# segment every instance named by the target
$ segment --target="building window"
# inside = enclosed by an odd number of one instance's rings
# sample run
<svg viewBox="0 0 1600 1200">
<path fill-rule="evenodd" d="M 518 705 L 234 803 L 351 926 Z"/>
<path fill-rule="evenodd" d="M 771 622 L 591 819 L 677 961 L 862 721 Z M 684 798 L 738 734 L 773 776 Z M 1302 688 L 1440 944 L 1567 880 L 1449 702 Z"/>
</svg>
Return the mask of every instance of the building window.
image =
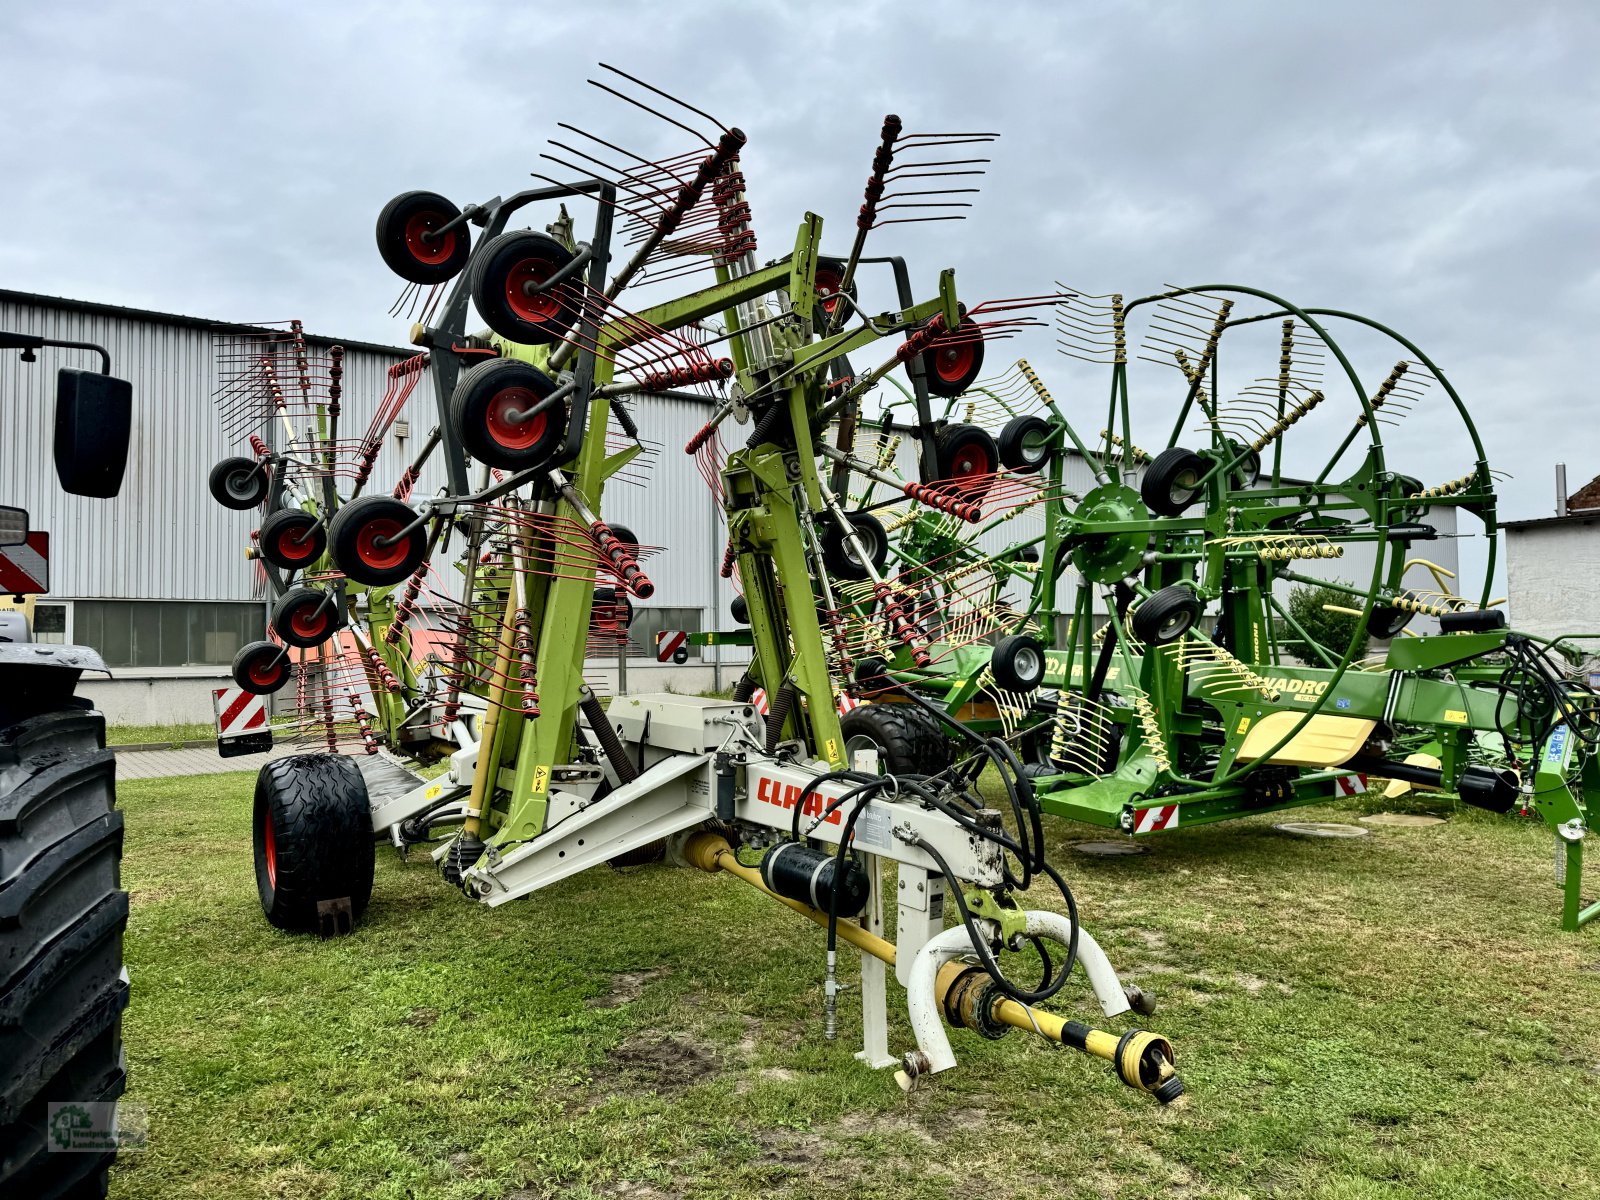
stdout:
<svg viewBox="0 0 1600 1200">
<path fill-rule="evenodd" d="M 261 605 L 250 603 L 78 600 L 73 603 L 73 641 L 97 649 L 108 666 L 128 668 L 175 667 L 195 665 L 228 665 L 242 644 L 265 636 Z"/>
<path fill-rule="evenodd" d="M 33 614 L 33 637 L 36 642 L 51 644 L 67 644 L 67 605 L 58 603 L 35 602 Z"/>
<path fill-rule="evenodd" d="M 702 627 L 702 609 L 697 607 L 641 607 L 635 609 L 629 631 L 629 656 L 656 659 L 656 633 L 665 630 L 679 630 L 698 633 Z M 701 647 L 691 645 L 686 647 L 691 661 L 701 658 Z"/>
</svg>

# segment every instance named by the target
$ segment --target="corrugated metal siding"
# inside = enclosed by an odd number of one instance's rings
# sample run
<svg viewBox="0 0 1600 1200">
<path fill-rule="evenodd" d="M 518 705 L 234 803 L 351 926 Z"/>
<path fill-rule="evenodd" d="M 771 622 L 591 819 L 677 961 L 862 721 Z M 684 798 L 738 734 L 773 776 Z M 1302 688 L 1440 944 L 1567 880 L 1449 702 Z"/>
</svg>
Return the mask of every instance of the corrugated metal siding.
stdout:
<svg viewBox="0 0 1600 1200">
<path fill-rule="evenodd" d="M 35 364 L 24 364 L 11 352 L 0 358 L 0 500 L 28 507 L 34 527 L 51 532 L 52 593 L 59 596 L 136 599 L 250 600 L 262 597 L 257 568 L 243 557 L 260 513 L 226 511 L 212 500 L 205 484 L 212 465 L 241 448 L 227 444 L 210 399 L 216 383 L 212 330 L 130 315 L 79 311 L 0 298 L 0 328 L 102 345 L 111 353 L 113 373 L 133 383 L 134 415 L 128 466 L 120 496 L 110 501 L 68 496 L 57 485 L 52 456 L 55 373 L 57 366 L 98 366 L 95 356 L 46 348 Z M 392 359 L 370 349 L 353 349 L 346 356 L 347 430 L 363 431 L 384 389 L 384 373 Z M 424 382 L 413 397 L 414 422 L 423 434 L 433 423 L 431 394 Z M 404 467 L 390 439 L 374 478 L 393 481 Z"/>
</svg>

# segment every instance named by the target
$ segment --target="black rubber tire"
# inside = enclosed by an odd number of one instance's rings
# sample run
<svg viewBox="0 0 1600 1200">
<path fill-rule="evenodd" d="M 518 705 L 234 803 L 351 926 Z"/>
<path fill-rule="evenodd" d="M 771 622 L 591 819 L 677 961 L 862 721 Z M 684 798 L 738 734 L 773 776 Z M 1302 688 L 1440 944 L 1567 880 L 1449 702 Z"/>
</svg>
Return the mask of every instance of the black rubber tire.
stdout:
<svg viewBox="0 0 1600 1200">
<path fill-rule="evenodd" d="M 348 899 L 352 929 L 367 909 L 373 888 L 375 849 L 367 787 L 354 758 L 333 754 L 297 755 L 266 764 L 257 777 L 252 824 L 255 872 L 261 906 L 270 924 L 287 932 L 317 932 L 323 929 L 318 903 Z"/>
<path fill-rule="evenodd" d="M 1243 453 L 1243 457 L 1232 472 L 1232 485 L 1241 490 L 1253 488 L 1260 478 L 1262 465 L 1260 452 L 1249 449 L 1241 443 L 1230 438 L 1227 442 L 1230 461 Z"/>
<path fill-rule="evenodd" d="M 749 625 L 750 619 L 748 601 L 744 595 L 736 595 L 730 603 L 730 613 L 735 623 L 742 625 Z"/>
<path fill-rule="evenodd" d="M 551 344 L 563 340 L 578 318 L 578 278 L 565 281 L 549 291 L 532 297 L 512 294 L 520 283 L 542 280 L 570 262 L 574 256 L 562 244 L 546 234 L 525 230 L 502 233 L 481 247 L 470 268 L 470 294 L 480 316 L 493 331 L 518 344 Z"/>
<path fill-rule="evenodd" d="M 428 532 L 425 524 L 410 528 L 416 520 L 416 513 L 404 502 L 387 495 L 361 496 L 342 506 L 334 515 L 328 527 L 329 543 L 334 563 L 346 577 L 358 583 L 374 587 L 393 585 L 404 581 L 418 569 L 427 554 Z M 381 546 L 376 543 L 383 538 L 398 538 L 389 544 Z"/>
<path fill-rule="evenodd" d="M 274 605 L 270 617 L 271 628 L 285 644 L 301 648 L 310 648 L 320 645 L 344 624 L 344 615 L 336 597 L 325 591 L 304 587 L 289 589 Z M 317 616 L 311 616 L 326 597 L 330 600 Z"/>
<path fill-rule="evenodd" d="M 266 695 L 281 689 L 292 676 L 292 665 L 285 647 L 268 640 L 258 640 L 246 644 L 237 653 L 232 662 L 230 673 L 236 685 L 251 694 Z"/>
<path fill-rule="evenodd" d="M 956 424 L 941 428 L 935 435 L 939 481 L 956 485 L 964 497 L 986 492 L 995 472 L 999 469 L 999 452 L 994 440 L 986 430 L 974 425 Z"/>
<path fill-rule="evenodd" d="M 1366 623 L 1368 635 L 1377 640 L 1386 641 L 1398 636 L 1416 614 L 1396 607 L 1384 605 L 1375 605 L 1369 615 Z"/>
<path fill-rule="evenodd" d="M 434 231 L 460 215 L 460 209 L 445 197 L 428 191 L 410 191 L 391 199 L 381 211 L 376 223 L 376 239 L 381 258 L 398 276 L 411 282 L 428 285 L 444 282 L 458 274 L 469 260 L 471 253 L 470 225 L 460 225 L 431 243 L 422 240 L 421 233 Z"/>
<path fill-rule="evenodd" d="M 843 533 L 831 517 L 827 516 L 820 540 L 824 565 L 831 575 L 848 580 L 859 581 L 871 578 L 866 565 L 855 557 Z M 881 523 L 871 513 L 857 512 L 845 514 L 874 569 L 881 575 L 889 551 L 888 536 Z"/>
<path fill-rule="evenodd" d="M 499 358 L 480 362 L 461 375 L 449 401 L 449 421 L 458 439 L 473 458 L 494 468 L 518 471 L 543 464 L 561 447 L 566 429 L 567 406 L 563 402 L 521 423 L 509 419 L 555 391 L 556 383 L 530 364 L 517 359 Z"/>
<path fill-rule="evenodd" d="M 1193 485 L 1212 465 L 1203 457 L 1182 447 L 1171 447 L 1159 453 L 1150 463 L 1141 482 L 1141 495 L 1147 507 L 1158 516 L 1173 517 L 1180 516 L 1200 498 L 1203 488 Z"/>
<path fill-rule="evenodd" d="M 959 397 L 975 382 L 982 370 L 985 346 L 981 329 L 975 321 L 963 317 L 955 332 L 936 339 L 922 356 L 928 388 L 933 394 L 947 398 Z"/>
<path fill-rule="evenodd" d="M 213 466 L 208 476 L 208 488 L 215 501 L 226 508 L 242 511 L 256 507 L 267 499 L 270 483 L 266 468 L 254 459 L 239 457 L 231 457 L 222 460 Z"/>
<path fill-rule="evenodd" d="M 1044 443 L 1051 431 L 1051 423 L 1038 415 L 1022 415 L 1010 419 L 1002 429 L 997 440 L 999 460 L 1016 474 L 1030 474 L 1038 472 L 1048 463 L 1052 452 Z"/>
<path fill-rule="evenodd" d="M 992 650 L 990 670 L 998 687 L 1011 692 L 1028 693 L 1037 689 L 1044 680 L 1046 665 L 1043 645 L 1029 634 L 1012 634 L 1001 639 Z"/>
<path fill-rule="evenodd" d="M 887 774 L 935 774 L 949 766 L 951 761 L 951 748 L 942 726 L 932 715 L 915 705 L 902 703 L 868 703 L 851 710 L 840 721 L 846 744 L 847 762 L 851 760 L 850 742 L 854 739 L 868 739 L 878 747 L 882 769 Z"/>
<path fill-rule="evenodd" d="M 261 525 L 258 542 L 262 558 L 285 571 L 301 570 L 312 566 L 325 552 L 328 542 L 327 530 L 314 515 L 303 510 L 287 508 L 272 512 Z"/>
<path fill-rule="evenodd" d="M 630 528 L 619 523 L 608 523 L 608 527 L 616 538 L 630 553 L 635 555 L 640 545 L 638 538 Z"/>
<path fill-rule="evenodd" d="M 117 1101 L 126 1085 L 120 1023 L 130 995 L 121 955 L 129 898 L 119 885 L 124 815 L 115 809 L 114 754 L 104 747 L 104 719 L 84 702 L 55 696 L 42 711 L 33 703 L 42 697 L 18 696 L 14 668 L 0 669 L 0 688 L 8 692 L 0 722 L 0 1195 L 31 1198 L 104 1196 L 114 1153 L 53 1153 L 48 1146 L 50 1104 Z"/>
<path fill-rule="evenodd" d="M 1147 644 L 1158 645 L 1176 641 L 1197 623 L 1203 610 L 1203 604 L 1199 596 L 1190 589 L 1181 585 L 1172 585 L 1154 593 L 1135 609 L 1130 621 L 1134 635 Z"/>
</svg>

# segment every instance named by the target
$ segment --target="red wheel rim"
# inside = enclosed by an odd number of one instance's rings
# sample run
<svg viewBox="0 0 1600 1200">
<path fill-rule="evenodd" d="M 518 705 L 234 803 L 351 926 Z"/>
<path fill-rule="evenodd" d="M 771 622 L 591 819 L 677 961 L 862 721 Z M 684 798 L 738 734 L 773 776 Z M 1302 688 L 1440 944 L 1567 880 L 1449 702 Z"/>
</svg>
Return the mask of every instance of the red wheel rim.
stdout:
<svg viewBox="0 0 1600 1200">
<path fill-rule="evenodd" d="M 276 863 L 275 838 L 271 812 L 269 808 L 265 813 L 263 825 L 264 833 L 263 841 L 264 855 L 269 887 L 275 890 L 276 882 Z"/>
<path fill-rule="evenodd" d="M 252 658 L 247 665 L 246 672 L 247 678 L 256 685 L 266 687 L 275 687 L 283 675 L 283 657 L 281 652 L 273 651 L 270 659 L 265 652 Z"/>
<path fill-rule="evenodd" d="M 428 211 L 414 214 L 406 221 L 404 234 L 407 251 L 417 261 L 431 265 L 436 265 L 447 261 L 453 253 L 456 245 L 456 232 L 452 230 L 440 236 L 425 241 L 423 234 L 432 233 L 448 222 L 447 218 L 440 213 Z"/>
<path fill-rule="evenodd" d="M 488 432 L 496 444 L 509 450 L 525 450 L 537 444 L 544 436 L 547 424 L 547 413 L 541 412 L 526 420 L 519 421 L 514 418 L 532 407 L 540 398 L 530 389 L 523 387 L 509 387 L 498 392 L 490 399 L 485 417 Z"/>
<path fill-rule="evenodd" d="M 966 481 L 993 473 L 993 467 L 984 449 L 978 443 L 957 446 L 957 451 L 952 457 L 952 479 Z"/>
<path fill-rule="evenodd" d="M 330 618 L 328 613 L 322 608 L 323 600 L 319 598 L 314 600 L 309 599 L 294 608 L 289 615 L 289 625 L 292 632 L 299 637 L 309 639 L 319 639 L 325 635 L 328 630 Z"/>
<path fill-rule="evenodd" d="M 549 260 L 530 258 L 518 262 L 508 273 L 506 283 L 506 300 L 508 308 L 519 318 L 535 323 L 543 323 L 557 320 L 563 309 L 561 287 L 529 295 L 523 290 L 528 283 L 542 283 L 554 273 L 555 268 Z"/>
<path fill-rule="evenodd" d="M 957 383 L 966 379 L 973 368 L 976 352 L 976 345 L 968 339 L 950 344 L 936 346 L 934 352 L 934 367 L 940 379 L 952 383 Z"/>
<path fill-rule="evenodd" d="M 815 286 L 824 312 L 831 316 L 841 302 L 837 294 L 842 280 L 840 274 L 831 270 L 819 270 L 815 277 Z"/>
<path fill-rule="evenodd" d="M 398 538 L 404 526 L 396 520 L 387 518 L 373 518 L 364 523 L 356 535 L 356 552 L 363 565 L 376 570 L 388 570 L 402 565 L 406 560 L 410 538 Z"/>
<path fill-rule="evenodd" d="M 312 525 L 291 526 L 280 531 L 276 539 L 276 549 L 279 556 L 283 559 L 294 562 L 301 562 L 315 557 L 317 549 L 314 538 L 311 534 Z"/>
</svg>

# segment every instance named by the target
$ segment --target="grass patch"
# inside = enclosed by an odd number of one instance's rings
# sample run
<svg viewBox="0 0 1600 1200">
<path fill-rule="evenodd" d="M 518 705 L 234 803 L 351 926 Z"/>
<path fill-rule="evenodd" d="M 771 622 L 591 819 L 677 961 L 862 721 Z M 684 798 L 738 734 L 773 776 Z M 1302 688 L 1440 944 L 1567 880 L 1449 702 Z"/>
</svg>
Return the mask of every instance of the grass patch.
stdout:
<svg viewBox="0 0 1600 1200">
<path fill-rule="evenodd" d="M 258 912 L 249 859 L 250 776 L 229 775 L 122 784 L 129 829 L 124 878 L 134 897 L 126 951 L 135 995 L 126 1019 L 131 1101 L 149 1110 L 150 1144 L 113 1172 L 113 1198 L 254 1197 L 475 1200 L 562 1197 L 1150 1197 L 1492 1198 L 1595 1194 L 1600 1139 L 1600 950 L 1595 933 L 1560 934 L 1545 829 L 1468 812 L 1429 829 L 1381 829 L 1355 841 L 1299 841 L 1257 819 L 1176 832 L 1134 858 L 1093 859 L 1069 848 L 1105 832 L 1048 819 L 1051 853 L 1076 889 L 1086 922 L 1124 976 L 1157 993 L 1161 1010 L 1146 1023 L 1173 1038 L 1192 1099 L 1187 1110 L 1164 1110 L 1117 1084 L 1099 1063 L 1015 1034 L 1000 1043 L 954 1034 L 959 1067 L 908 1095 L 850 1058 L 858 1045 L 854 993 L 844 996 L 840 1040 L 822 1040 L 820 933 L 734 880 L 661 867 L 591 872 L 497 911 L 470 904 L 444 887 L 423 854 L 405 863 L 381 849 L 373 908 L 353 938 L 326 942 L 271 931 Z M 1076 983 L 1055 1006 L 1092 1020 L 1086 986 Z M 1353 820 L 1349 807 L 1296 811 L 1299 820 Z M 894 1001 L 891 1045 L 912 1044 L 902 1008 Z"/>
<path fill-rule="evenodd" d="M 216 729 L 213 723 L 202 722 L 159 725 L 142 725 L 132 724 L 110 725 L 106 726 L 106 740 L 108 745 L 156 744 L 178 746 L 187 741 L 213 741 L 216 736 Z"/>
</svg>

